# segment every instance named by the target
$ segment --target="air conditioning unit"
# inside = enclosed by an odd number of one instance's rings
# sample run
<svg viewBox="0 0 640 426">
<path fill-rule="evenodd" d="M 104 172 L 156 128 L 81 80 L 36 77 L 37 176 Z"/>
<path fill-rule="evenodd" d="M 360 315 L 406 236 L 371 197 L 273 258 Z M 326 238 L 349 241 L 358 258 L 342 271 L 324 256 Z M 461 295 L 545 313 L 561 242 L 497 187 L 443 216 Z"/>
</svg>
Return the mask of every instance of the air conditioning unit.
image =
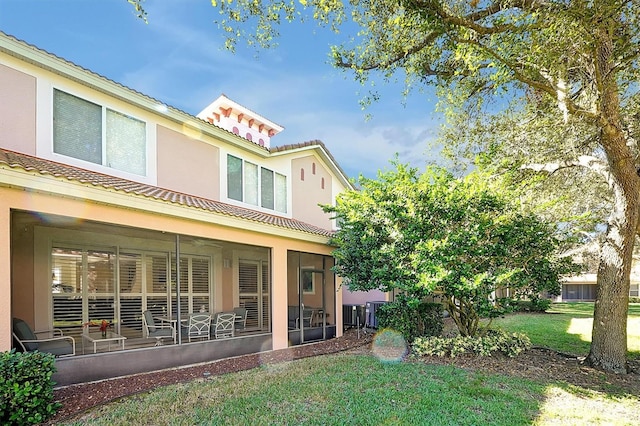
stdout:
<svg viewBox="0 0 640 426">
<path fill-rule="evenodd" d="M 366 313 L 365 311 L 366 319 L 366 328 L 378 328 L 378 322 L 375 314 L 377 309 L 382 305 L 386 304 L 386 301 L 371 301 L 366 303 Z"/>
<path fill-rule="evenodd" d="M 346 328 L 355 327 L 359 328 L 364 327 L 366 322 L 365 310 L 365 305 L 353 304 L 343 304 L 343 327 Z"/>
</svg>

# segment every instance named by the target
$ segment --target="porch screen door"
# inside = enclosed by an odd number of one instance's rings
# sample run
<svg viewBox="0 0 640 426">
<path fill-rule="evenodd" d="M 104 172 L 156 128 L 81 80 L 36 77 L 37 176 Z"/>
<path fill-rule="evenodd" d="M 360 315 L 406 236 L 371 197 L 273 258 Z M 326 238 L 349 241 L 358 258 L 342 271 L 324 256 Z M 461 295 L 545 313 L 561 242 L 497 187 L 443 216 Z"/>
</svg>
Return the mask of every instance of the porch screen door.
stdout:
<svg viewBox="0 0 640 426">
<path fill-rule="evenodd" d="M 324 291 L 324 271 L 304 268 L 300 270 L 299 285 L 299 292 L 301 304 L 299 307 L 299 318 L 303 319 L 298 323 L 301 330 L 301 343 L 308 341 L 324 338 L 324 329 L 320 335 L 318 327 L 323 327 L 324 309 L 324 302 L 323 297 Z"/>
</svg>

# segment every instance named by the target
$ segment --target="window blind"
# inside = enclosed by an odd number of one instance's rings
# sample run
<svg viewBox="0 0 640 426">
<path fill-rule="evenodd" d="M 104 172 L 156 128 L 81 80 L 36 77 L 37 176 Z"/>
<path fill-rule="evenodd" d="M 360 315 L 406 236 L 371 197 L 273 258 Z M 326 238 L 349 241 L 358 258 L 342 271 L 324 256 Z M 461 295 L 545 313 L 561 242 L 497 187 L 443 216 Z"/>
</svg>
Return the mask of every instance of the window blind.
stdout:
<svg viewBox="0 0 640 426">
<path fill-rule="evenodd" d="M 283 213 L 287 213 L 287 199 L 286 176 L 281 174 L 277 173 L 275 175 L 275 210 Z"/>
<path fill-rule="evenodd" d="M 59 90 L 54 90 L 53 109 L 53 142 L 54 152 L 60 154 L 98 164 L 102 164 L 102 107 Z"/>
<path fill-rule="evenodd" d="M 243 201 L 242 164 L 242 160 L 239 158 L 228 154 L 227 159 L 227 196 L 231 199 L 239 201 Z"/>
<path fill-rule="evenodd" d="M 265 168 L 261 168 L 261 206 L 265 208 L 273 210 L 274 208 L 274 172 Z"/>
<path fill-rule="evenodd" d="M 144 122 L 114 111 L 107 109 L 106 116 L 106 165 L 112 168 L 140 175 L 146 175 L 146 127 Z"/>
<path fill-rule="evenodd" d="M 248 162 L 244 162 L 244 180 L 245 178 L 244 187 L 244 194 L 245 196 L 244 201 L 249 204 L 258 206 L 258 166 Z"/>
</svg>

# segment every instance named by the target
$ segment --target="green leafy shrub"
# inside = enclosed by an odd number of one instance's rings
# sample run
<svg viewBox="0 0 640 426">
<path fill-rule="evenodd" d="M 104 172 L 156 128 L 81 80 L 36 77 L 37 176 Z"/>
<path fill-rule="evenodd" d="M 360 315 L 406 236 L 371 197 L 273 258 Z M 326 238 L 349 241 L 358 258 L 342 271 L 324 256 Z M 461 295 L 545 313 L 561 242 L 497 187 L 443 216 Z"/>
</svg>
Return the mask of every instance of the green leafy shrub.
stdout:
<svg viewBox="0 0 640 426">
<path fill-rule="evenodd" d="M 41 423 L 56 412 L 60 404 L 53 402 L 53 387 L 54 383 L 51 378 L 55 371 L 54 356 L 47 353 L 35 352 L 19 353 L 13 351 L 0 353 L 0 424 L 25 425 Z"/>
<path fill-rule="evenodd" d="M 640 297 L 629 297 L 629 303 L 640 303 Z"/>
<path fill-rule="evenodd" d="M 376 317 L 380 328 L 387 328 L 392 329 L 402 334 L 405 338 L 407 342 L 411 342 L 416 338 L 422 336 L 437 336 L 441 334 L 444 326 L 442 305 L 438 303 L 418 302 L 411 301 L 403 297 L 399 296 L 395 301 L 380 306 L 376 311 Z"/>
<path fill-rule="evenodd" d="M 536 298 L 529 300 L 509 300 L 504 304 L 510 307 L 512 311 L 521 312 L 546 312 L 550 308 L 551 304 L 551 300 L 542 298 Z"/>
<path fill-rule="evenodd" d="M 496 353 L 501 353 L 512 358 L 531 347 L 531 343 L 529 339 L 525 334 L 519 333 L 510 333 L 500 330 L 489 330 L 483 337 L 457 336 L 452 338 L 432 337 L 417 338 L 413 343 L 412 348 L 412 353 L 417 356 L 427 356 L 454 357 L 466 354 L 470 354 L 482 356 L 490 356 Z"/>
<path fill-rule="evenodd" d="M 533 212 L 519 208 L 517 193 L 508 180 L 498 180 L 490 170 L 477 170 L 461 178 L 440 167 L 429 167 L 423 172 L 395 161 L 396 171 L 379 172 L 377 179 L 360 178 L 357 190 L 341 192 L 334 205 L 323 205 L 325 212 L 332 213 L 342 225 L 331 239 L 331 244 L 337 247 L 332 253 L 336 260 L 333 270 L 347 281 L 350 291 L 378 290 L 405 294 L 417 302 L 435 294 L 439 297 L 461 335 L 470 336 L 482 334 L 486 319 L 490 321 L 508 312 L 493 298 L 508 289 L 513 296 L 522 299 L 532 299 L 541 294 L 557 295 L 561 293 L 560 278 L 579 269 L 570 256 L 559 256 L 566 244 L 556 225 L 545 221 Z"/>
</svg>

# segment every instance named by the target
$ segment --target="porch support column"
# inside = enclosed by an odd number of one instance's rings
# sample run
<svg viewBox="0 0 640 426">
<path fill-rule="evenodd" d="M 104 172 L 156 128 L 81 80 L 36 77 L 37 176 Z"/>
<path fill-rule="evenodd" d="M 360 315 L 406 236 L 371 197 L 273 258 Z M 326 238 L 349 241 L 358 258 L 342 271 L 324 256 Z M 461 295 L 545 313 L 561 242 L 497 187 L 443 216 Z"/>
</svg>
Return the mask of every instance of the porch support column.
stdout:
<svg viewBox="0 0 640 426">
<path fill-rule="evenodd" d="M 177 342 L 178 346 L 182 344 L 182 330 L 181 315 L 180 290 L 181 284 L 180 255 L 180 235 L 176 233 L 175 240 L 176 262 L 176 324 Z"/>
<path fill-rule="evenodd" d="M 10 221 L 10 209 L 6 203 L 0 210 L 0 305 L 0 351 L 9 351 L 11 348 L 11 332 L 12 328 L 11 313 L 11 299 L 12 301 L 11 285 L 10 234 L 11 236 Z"/>
<path fill-rule="evenodd" d="M 335 275 L 336 295 L 335 304 L 336 322 L 336 337 L 341 337 L 343 334 L 343 309 L 342 290 L 341 292 L 343 280 L 340 276 Z"/>
<path fill-rule="evenodd" d="M 273 313 L 272 318 L 272 332 L 273 350 L 282 349 L 288 347 L 288 331 L 287 308 L 288 304 L 287 285 L 287 249 L 283 246 L 275 246 L 272 251 L 272 269 L 273 273 L 272 300 Z"/>
</svg>

